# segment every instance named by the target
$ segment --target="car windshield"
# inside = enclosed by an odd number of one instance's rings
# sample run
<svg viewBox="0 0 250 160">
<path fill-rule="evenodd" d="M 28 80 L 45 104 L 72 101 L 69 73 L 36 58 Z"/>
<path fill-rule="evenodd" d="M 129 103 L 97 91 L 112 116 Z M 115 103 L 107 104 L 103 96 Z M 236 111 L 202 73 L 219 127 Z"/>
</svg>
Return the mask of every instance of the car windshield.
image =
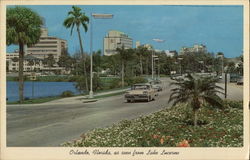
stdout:
<svg viewBox="0 0 250 160">
<path fill-rule="evenodd" d="M 149 89 L 149 86 L 145 85 L 134 85 L 132 88 L 132 90 L 142 90 Z"/>
</svg>

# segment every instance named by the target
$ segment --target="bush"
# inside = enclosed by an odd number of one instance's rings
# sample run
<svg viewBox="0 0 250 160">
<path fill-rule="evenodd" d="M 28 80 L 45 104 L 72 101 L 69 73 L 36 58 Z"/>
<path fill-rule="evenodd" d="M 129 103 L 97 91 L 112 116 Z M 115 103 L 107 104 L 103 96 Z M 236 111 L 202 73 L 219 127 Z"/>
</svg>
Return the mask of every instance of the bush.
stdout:
<svg viewBox="0 0 250 160">
<path fill-rule="evenodd" d="M 178 106 L 164 109 L 154 113 L 131 120 L 124 120 L 107 128 L 97 128 L 82 134 L 81 138 L 77 140 L 64 143 L 63 146 L 76 147 L 181 147 L 180 142 L 188 142 L 187 148 L 188 147 L 243 147 L 243 110 L 235 108 L 228 108 L 224 110 L 215 109 L 211 110 L 205 107 L 201 108 L 200 113 L 199 112 L 201 118 L 199 122 L 200 124 L 197 128 L 185 121 L 186 111 L 187 105 L 183 104 L 179 104 Z"/>
<path fill-rule="evenodd" d="M 225 107 L 228 108 L 228 107 L 232 108 L 243 109 L 243 101 L 236 101 L 228 100 L 224 100 L 224 102 L 223 102 Z"/>
<path fill-rule="evenodd" d="M 71 91 L 64 91 L 63 93 L 62 91 L 61 97 L 71 97 L 75 94 Z"/>
<path fill-rule="evenodd" d="M 125 82 L 130 86 L 137 83 L 146 83 L 147 81 L 145 78 L 141 77 L 129 77 L 125 79 Z"/>
<path fill-rule="evenodd" d="M 121 79 L 115 79 L 111 80 L 111 83 L 109 87 L 111 89 L 117 88 L 121 88 L 122 87 L 122 83 Z M 128 85 L 124 83 L 124 86 Z"/>
</svg>

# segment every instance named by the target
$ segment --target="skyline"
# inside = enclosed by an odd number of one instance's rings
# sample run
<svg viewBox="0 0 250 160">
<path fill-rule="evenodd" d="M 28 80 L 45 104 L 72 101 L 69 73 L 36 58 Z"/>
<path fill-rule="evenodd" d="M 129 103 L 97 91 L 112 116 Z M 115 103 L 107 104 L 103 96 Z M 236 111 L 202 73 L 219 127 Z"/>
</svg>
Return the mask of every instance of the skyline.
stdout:
<svg viewBox="0 0 250 160">
<path fill-rule="evenodd" d="M 88 17 L 92 13 L 108 13 L 114 15 L 113 19 L 93 19 L 93 52 L 100 49 L 103 50 L 103 39 L 109 30 L 116 30 L 124 32 L 133 39 L 133 47 L 135 47 L 135 42 L 139 41 L 143 44 L 152 44 L 155 49 L 164 50 L 175 50 L 179 53 L 180 47 L 190 47 L 196 44 L 202 44 L 206 45 L 209 52 L 217 53 L 218 52 L 223 52 L 226 57 L 236 57 L 242 55 L 243 45 L 243 6 L 173 6 L 165 5 L 147 6 L 137 5 L 139 6 L 117 5 L 112 6 L 110 5 L 105 6 L 97 5 L 78 5 Z M 70 36 L 70 29 L 66 29 L 62 24 L 68 13 L 71 9 L 72 5 L 62 6 L 54 6 L 50 5 L 46 6 L 41 5 L 37 6 L 30 5 L 28 6 L 24 6 L 32 9 L 45 19 L 45 25 L 48 29 L 49 35 L 68 40 L 68 50 L 71 55 L 80 49 L 76 32 L 73 32 L 72 36 Z M 83 38 L 83 46 L 85 52 L 89 52 L 90 40 L 90 32 L 85 33 L 81 29 L 81 34 Z M 17 47 L 11 46 L 7 47 L 7 52 L 12 52 Z M 160 39 L 165 41 L 161 43 L 154 42 L 153 39 Z"/>
</svg>

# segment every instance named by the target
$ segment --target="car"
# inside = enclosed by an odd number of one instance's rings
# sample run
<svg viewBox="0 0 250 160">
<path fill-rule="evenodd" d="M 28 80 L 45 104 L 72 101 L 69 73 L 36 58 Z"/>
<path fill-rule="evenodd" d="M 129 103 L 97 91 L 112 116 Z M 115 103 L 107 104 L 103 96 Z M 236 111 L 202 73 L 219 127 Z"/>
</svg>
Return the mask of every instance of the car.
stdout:
<svg viewBox="0 0 250 160">
<path fill-rule="evenodd" d="M 152 85 L 153 88 L 158 92 L 162 91 L 162 87 L 158 85 Z"/>
<path fill-rule="evenodd" d="M 242 77 L 237 80 L 237 85 L 243 85 L 243 77 Z"/>
<path fill-rule="evenodd" d="M 155 91 L 159 92 L 163 90 L 161 84 L 163 83 L 159 80 L 157 80 L 149 82 L 155 90 Z"/>
<path fill-rule="evenodd" d="M 126 92 L 125 94 L 125 98 L 127 102 L 132 102 L 140 100 L 144 100 L 148 102 L 152 100 L 155 100 L 156 95 L 157 95 L 155 90 L 151 84 L 145 83 L 147 84 L 134 84 L 131 88 L 131 90 Z"/>
</svg>

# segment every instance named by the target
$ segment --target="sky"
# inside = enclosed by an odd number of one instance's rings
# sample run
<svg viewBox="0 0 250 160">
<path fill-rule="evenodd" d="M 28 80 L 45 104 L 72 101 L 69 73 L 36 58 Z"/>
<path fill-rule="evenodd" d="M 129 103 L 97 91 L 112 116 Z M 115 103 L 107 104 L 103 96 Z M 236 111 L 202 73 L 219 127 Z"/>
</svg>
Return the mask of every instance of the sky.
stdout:
<svg viewBox="0 0 250 160">
<path fill-rule="evenodd" d="M 241 55 L 243 50 L 243 6 L 193 6 L 179 5 L 177 6 L 161 5 L 92 5 L 78 5 L 88 17 L 92 13 L 105 13 L 114 15 L 112 19 L 93 19 L 93 50 L 95 51 L 100 49 L 103 50 L 103 39 L 109 30 L 118 30 L 124 32 L 133 39 L 133 47 L 135 47 L 135 42 L 139 40 L 141 44 L 152 44 L 155 49 L 164 50 L 176 50 L 178 53 L 182 46 L 190 47 L 196 44 L 203 44 L 207 46 L 207 50 L 214 53 L 223 52 L 226 57 L 236 57 Z M 71 55 L 77 52 L 80 48 L 79 42 L 76 30 L 70 36 L 70 29 L 66 29 L 62 24 L 68 13 L 72 8 L 72 6 L 62 5 L 46 5 L 28 5 L 24 6 L 30 8 L 36 12 L 45 19 L 45 24 L 49 32 L 49 36 L 54 36 L 68 40 L 68 50 Z M 82 28 L 81 35 L 83 39 L 83 47 L 85 52 L 89 52 L 90 40 L 90 33 L 89 31 L 85 33 Z M 7 52 L 11 52 L 18 47 L 12 45 L 7 48 Z M 163 43 L 153 41 L 154 38 L 164 40 Z"/>
</svg>

